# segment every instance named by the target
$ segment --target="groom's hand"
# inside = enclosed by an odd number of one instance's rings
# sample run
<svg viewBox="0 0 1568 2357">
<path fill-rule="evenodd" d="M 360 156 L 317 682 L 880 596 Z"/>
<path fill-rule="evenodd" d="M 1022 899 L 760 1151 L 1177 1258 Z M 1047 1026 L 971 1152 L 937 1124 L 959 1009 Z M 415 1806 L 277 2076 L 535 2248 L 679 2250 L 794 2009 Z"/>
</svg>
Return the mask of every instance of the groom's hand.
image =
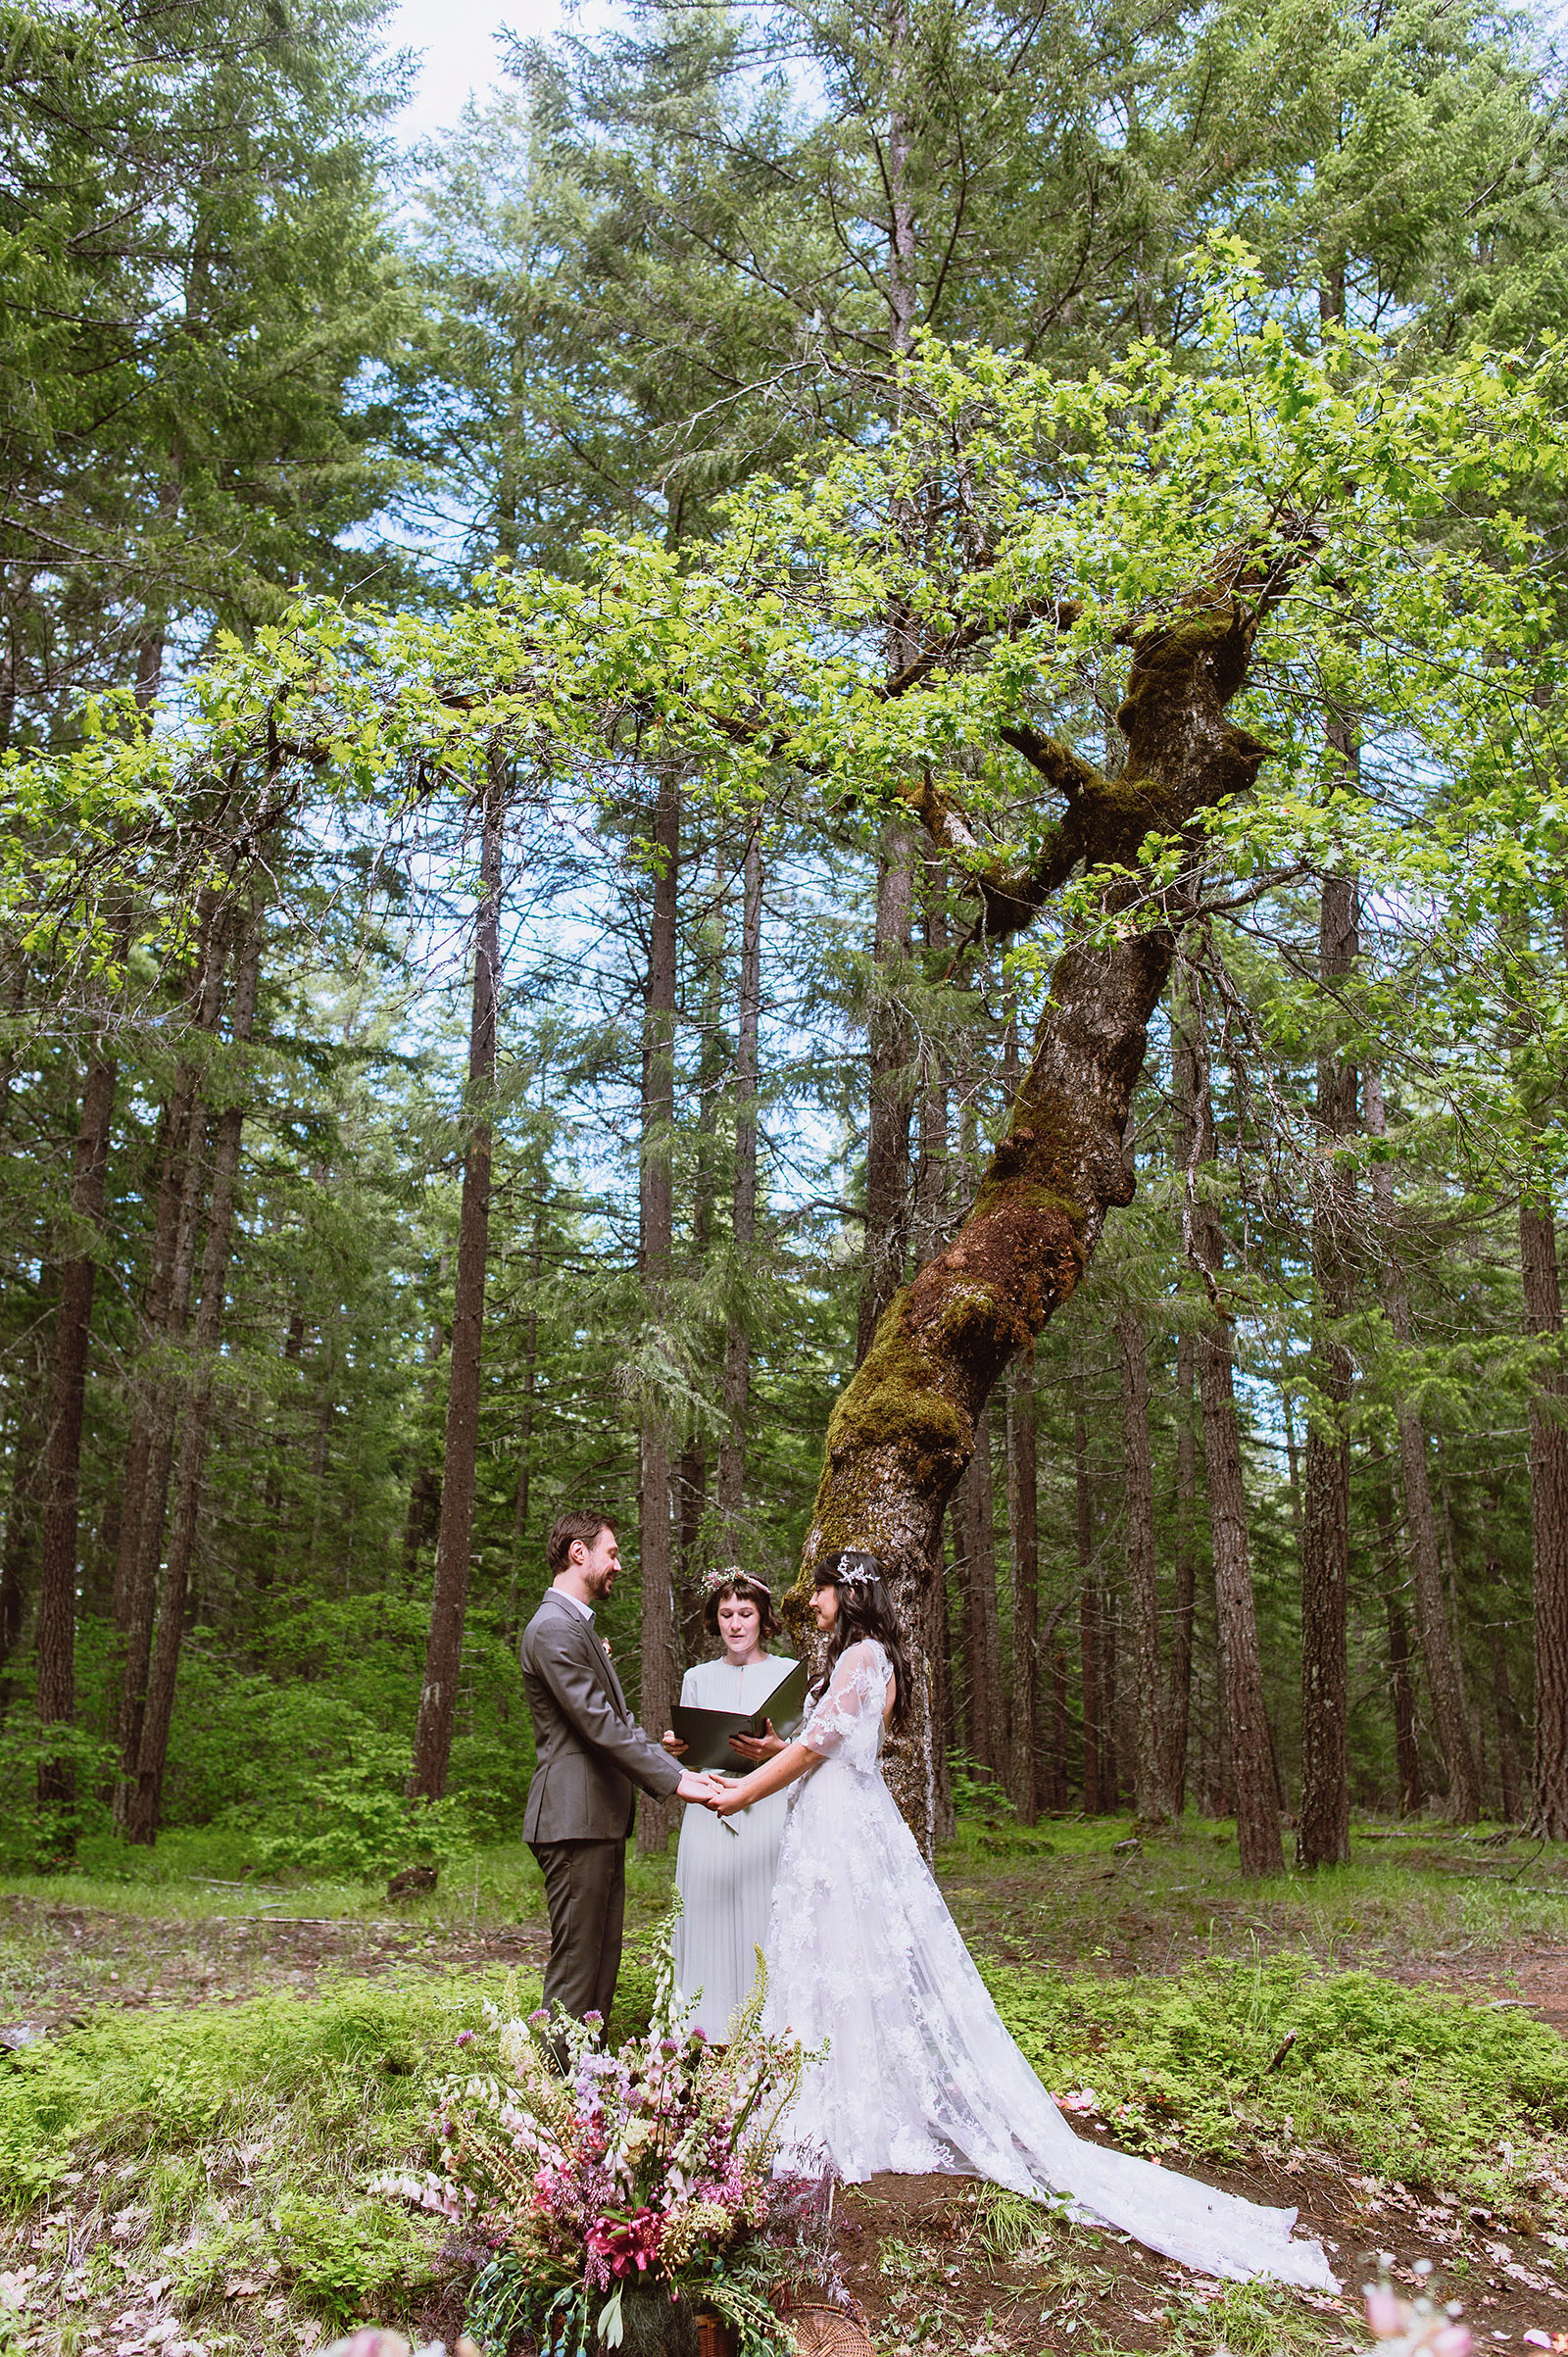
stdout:
<svg viewBox="0 0 1568 2357">
<path fill-rule="evenodd" d="M 676 1796 L 684 1801 L 711 1805 L 722 1788 L 718 1781 L 709 1774 L 687 1771 L 682 1774 L 676 1789 Z"/>
</svg>

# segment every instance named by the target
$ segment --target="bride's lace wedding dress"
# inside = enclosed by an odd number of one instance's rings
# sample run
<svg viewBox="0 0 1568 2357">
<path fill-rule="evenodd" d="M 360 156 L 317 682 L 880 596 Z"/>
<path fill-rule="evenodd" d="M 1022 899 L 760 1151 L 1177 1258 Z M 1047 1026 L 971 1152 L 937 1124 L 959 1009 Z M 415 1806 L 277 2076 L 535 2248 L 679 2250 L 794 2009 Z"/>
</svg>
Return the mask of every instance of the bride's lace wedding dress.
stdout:
<svg viewBox="0 0 1568 2357">
<path fill-rule="evenodd" d="M 808 2074 L 786 2124 L 788 2147 L 804 2165 L 823 2147 L 847 2181 L 881 2173 L 976 2175 L 1041 2200 L 1067 2200 L 1072 2215 L 1107 2224 L 1194 2269 L 1229 2278 L 1266 2277 L 1298 2284 L 1338 2288 L 1320 2245 L 1291 2237 L 1296 2210 L 1264 2208 L 1074 2135 L 1006 2030 L 882 1776 L 879 1762 L 892 1671 L 885 1648 L 870 1639 L 848 1647 L 799 1739 L 822 1760 L 796 1786 L 780 1850 L 766 1943 L 766 2026 L 830 2050 Z"/>
</svg>

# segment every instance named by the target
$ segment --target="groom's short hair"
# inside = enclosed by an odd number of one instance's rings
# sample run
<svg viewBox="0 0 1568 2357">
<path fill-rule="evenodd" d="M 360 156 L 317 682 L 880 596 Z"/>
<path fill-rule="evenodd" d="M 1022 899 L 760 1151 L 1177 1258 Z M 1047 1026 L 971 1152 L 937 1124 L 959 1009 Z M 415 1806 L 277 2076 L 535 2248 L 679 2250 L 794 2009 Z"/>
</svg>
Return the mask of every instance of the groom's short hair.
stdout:
<svg viewBox="0 0 1568 2357">
<path fill-rule="evenodd" d="M 568 1567 L 570 1548 L 574 1542 L 579 1542 L 590 1551 L 602 1531 L 608 1529 L 618 1538 L 618 1531 L 612 1517 L 602 1511 L 578 1508 L 566 1511 L 556 1518 L 550 1530 L 546 1550 L 548 1571 L 553 1579 Z"/>
</svg>

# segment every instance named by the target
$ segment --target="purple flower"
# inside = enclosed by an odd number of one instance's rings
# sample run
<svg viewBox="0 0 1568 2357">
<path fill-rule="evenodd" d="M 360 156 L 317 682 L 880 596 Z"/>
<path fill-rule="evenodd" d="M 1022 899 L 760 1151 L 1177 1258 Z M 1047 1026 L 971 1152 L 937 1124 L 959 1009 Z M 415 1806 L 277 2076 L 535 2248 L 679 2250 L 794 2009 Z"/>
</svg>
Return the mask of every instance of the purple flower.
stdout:
<svg viewBox="0 0 1568 2357">
<path fill-rule="evenodd" d="M 458 2034 L 456 2043 L 460 2049 L 473 2041 L 475 2034 L 471 2029 L 465 2029 Z"/>
<path fill-rule="evenodd" d="M 531 2028 L 545 2027 L 548 2023 L 548 2013 L 544 2007 L 540 2006 L 526 2017 L 527 2025 Z"/>
</svg>

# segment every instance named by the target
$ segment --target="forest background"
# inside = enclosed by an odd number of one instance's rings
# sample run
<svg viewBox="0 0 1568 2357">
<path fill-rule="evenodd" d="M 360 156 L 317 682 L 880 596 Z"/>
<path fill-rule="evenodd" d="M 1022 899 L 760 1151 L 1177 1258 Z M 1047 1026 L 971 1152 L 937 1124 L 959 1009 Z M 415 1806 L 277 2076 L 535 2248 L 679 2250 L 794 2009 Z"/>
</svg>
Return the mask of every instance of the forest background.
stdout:
<svg viewBox="0 0 1568 2357">
<path fill-rule="evenodd" d="M 1476 607 L 1485 722 L 1434 729 L 1435 687 L 1348 596 L 1245 708 L 1291 757 L 1292 826 L 1205 840 L 1121 1140 L 1138 1184 L 1031 1349 L 1000 1351 L 909 1586 L 930 1675 L 928 1835 L 961 1806 L 1238 1816 L 1244 1867 L 1344 1857 L 1350 1809 L 1500 1817 L 1568 1839 L 1568 1434 L 1556 1237 L 1565 967 L 1555 676 L 1560 485 L 1551 368 L 1565 309 L 1560 76 L 1540 23 L 1461 6 L 796 8 L 627 9 L 596 35 L 514 46 L 505 89 L 406 162 L 386 130 L 402 85 L 373 7 L 165 5 L 4 12 L 0 736 L 6 762 L 0 1188 L 0 1840 L 18 1864 L 210 1827 L 228 1870 L 379 1873 L 514 1827 L 532 1758 L 515 1659 L 554 1513 L 587 1498 L 617 1515 L 628 1571 L 608 1619 L 628 1688 L 660 1725 L 698 1634 L 701 1572 L 736 1560 L 783 1587 L 823 1530 L 817 1488 L 829 1421 L 913 1273 L 950 1252 L 1012 1118 L 1057 953 L 1095 935 L 1106 905 L 1003 891 L 1019 841 L 1042 875 L 1041 795 L 1137 753 L 1113 633 L 1072 641 L 1071 761 L 1012 721 L 956 872 L 934 856 L 946 816 L 771 739 L 741 790 L 645 726 L 667 654 L 655 645 L 611 727 L 546 758 L 506 724 L 478 643 L 489 618 L 534 661 L 549 612 L 571 663 L 582 603 L 719 578 L 767 616 L 738 545 L 849 583 L 844 633 L 893 693 L 1043 625 L 1040 601 L 970 628 L 941 604 L 1012 527 L 922 496 L 1017 431 L 1017 405 L 1120 385 L 1118 416 L 1220 417 L 1235 383 L 1300 364 L 1300 407 L 1545 369 L 1547 424 L 1491 503 L 1449 494 L 1410 532 L 1465 604 L 1492 580 L 1527 633 Z M 451 761 L 377 718 L 440 665 L 486 726 Z M 906 575 L 812 555 L 801 515 L 882 502 Z M 1410 399 L 1388 480 L 1420 474 L 1439 405 Z M 1134 614 L 1191 594 L 1173 560 Z M 937 737 L 900 755 L 929 788 Z M 1224 588 L 1270 601 L 1241 555 Z"/>
</svg>

